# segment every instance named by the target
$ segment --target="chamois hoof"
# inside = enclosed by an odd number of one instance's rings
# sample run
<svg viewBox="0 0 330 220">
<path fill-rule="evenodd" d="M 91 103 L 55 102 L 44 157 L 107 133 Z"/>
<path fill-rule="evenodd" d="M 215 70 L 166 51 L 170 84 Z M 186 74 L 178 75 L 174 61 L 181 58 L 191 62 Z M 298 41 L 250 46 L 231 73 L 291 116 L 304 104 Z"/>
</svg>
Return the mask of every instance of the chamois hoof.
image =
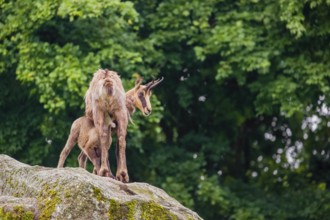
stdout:
<svg viewBox="0 0 330 220">
<path fill-rule="evenodd" d="M 118 174 L 120 175 L 117 174 L 116 176 L 117 180 L 118 180 L 124 183 L 128 183 L 129 181 L 129 177 L 127 173 L 128 172 L 122 171 Z"/>
<path fill-rule="evenodd" d="M 101 168 L 98 173 L 99 176 L 108 177 L 112 177 L 113 175 L 109 169 L 105 168 Z"/>
</svg>

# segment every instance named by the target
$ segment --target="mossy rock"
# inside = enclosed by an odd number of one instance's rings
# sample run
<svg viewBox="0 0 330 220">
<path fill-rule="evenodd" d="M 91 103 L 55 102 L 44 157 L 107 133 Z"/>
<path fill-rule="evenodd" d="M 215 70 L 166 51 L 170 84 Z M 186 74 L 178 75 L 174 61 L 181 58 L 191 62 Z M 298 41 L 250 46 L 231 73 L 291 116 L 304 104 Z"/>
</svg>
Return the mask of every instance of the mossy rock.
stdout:
<svg viewBox="0 0 330 220">
<path fill-rule="evenodd" d="M 4 208 L 0 208 L 0 219 L 5 220 L 19 220 L 17 219 L 24 220 L 33 220 L 35 215 L 31 212 L 26 210 L 20 206 L 18 206 L 13 209 L 14 210 L 8 211 L 4 211 Z"/>
<path fill-rule="evenodd" d="M 196 213 L 183 206 L 177 201 L 169 196 L 167 193 L 160 189 L 145 183 L 134 183 L 124 184 L 115 180 L 94 175 L 81 168 L 63 168 L 59 169 L 36 166 L 30 166 L 19 162 L 5 155 L 0 155 L 0 219 L 77 219 L 81 220 L 88 219 L 112 219 L 117 220 L 121 219 L 130 220 L 141 219 L 145 220 L 176 219 L 201 219 Z"/>
<path fill-rule="evenodd" d="M 0 219 L 3 220 L 19 220 L 17 219 L 26 220 L 32 220 L 36 218 L 34 217 L 38 217 L 37 212 L 37 202 L 35 199 L 25 198 L 20 198 L 9 196 L 0 196 Z"/>
</svg>

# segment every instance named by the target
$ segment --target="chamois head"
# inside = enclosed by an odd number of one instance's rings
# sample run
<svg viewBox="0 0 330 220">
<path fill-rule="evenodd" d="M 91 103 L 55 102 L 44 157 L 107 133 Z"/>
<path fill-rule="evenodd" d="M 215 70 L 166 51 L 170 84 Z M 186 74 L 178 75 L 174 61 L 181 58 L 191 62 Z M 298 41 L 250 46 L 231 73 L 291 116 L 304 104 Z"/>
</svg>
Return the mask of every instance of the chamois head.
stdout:
<svg viewBox="0 0 330 220">
<path fill-rule="evenodd" d="M 163 80 L 163 76 L 161 79 L 153 80 L 150 82 L 144 85 L 141 85 L 143 79 L 141 78 L 137 79 L 135 83 L 134 92 L 134 105 L 142 112 L 144 116 L 149 116 L 151 113 L 152 109 L 150 101 L 150 98 L 152 94 L 152 89 L 158 85 Z"/>
<path fill-rule="evenodd" d="M 91 85 L 95 86 L 95 88 L 98 88 L 98 96 L 109 96 L 114 95 L 114 84 L 116 83 L 114 79 L 112 77 L 115 72 L 110 71 L 106 69 L 104 70 L 100 70 L 95 73 L 91 83 Z"/>
</svg>

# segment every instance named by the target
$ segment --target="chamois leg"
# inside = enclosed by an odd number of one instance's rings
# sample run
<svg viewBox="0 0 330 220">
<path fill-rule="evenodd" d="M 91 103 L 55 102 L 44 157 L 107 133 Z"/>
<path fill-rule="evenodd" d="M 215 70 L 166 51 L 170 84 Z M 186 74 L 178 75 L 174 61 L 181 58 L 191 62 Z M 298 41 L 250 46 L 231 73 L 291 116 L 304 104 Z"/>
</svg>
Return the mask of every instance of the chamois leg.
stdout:
<svg viewBox="0 0 330 220">
<path fill-rule="evenodd" d="M 98 165 L 98 167 L 96 167 L 94 166 L 93 170 L 93 174 L 98 174 L 99 172 L 101 161 L 101 150 L 98 148 L 94 148 L 95 153 L 97 157 L 97 161 L 96 162 Z M 110 176 L 114 177 L 113 176 L 113 173 L 112 175 L 110 168 L 109 170 L 110 172 Z"/>
<path fill-rule="evenodd" d="M 115 176 L 112 174 L 109 160 L 108 156 L 108 152 L 110 148 L 112 142 L 111 131 L 110 133 L 110 128 L 108 128 L 109 130 L 107 140 L 108 138 L 108 145 L 107 143 L 105 150 L 104 148 L 98 149 L 101 159 L 101 167 L 98 175 L 110 177 L 115 179 Z"/>
<path fill-rule="evenodd" d="M 92 163 L 94 167 L 93 172 L 94 174 L 98 174 L 100 169 L 101 153 L 99 147 L 99 138 L 96 132 L 90 132 L 88 140 L 83 146 L 80 146 L 80 148 L 83 152 L 83 154 L 87 156 Z M 82 158 L 80 159 L 84 159 L 86 158 Z M 87 162 L 85 161 L 84 161 L 85 163 Z"/>
<path fill-rule="evenodd" d="M 80 167 L 86 169 L 86 165 L 87 159 L 86 153 L 85 155 L 83 151 L 82 150 L 78 157 L 79 168 Z"/>
<path fill-rule="evenodd" d="M 94 148 L 94 150 L 98 159 L 97 163 L 99 164 L 99 168 L 101 164 L 101 149 L 99 148 Z M 93 172 L 94 174 L 98 174 L 100 169 L 100 168 L 97 169 L 94 165 Z M 108 165 L 111 177 L 112 176 L 113 176 L 111 172 L 109 161 L 108 160 Z"/>
<path fill-rule="evenodd" d="M 122 120 L 118 120 L 118 125 L 116 130 L 117 134 L 118 142 L 116 148 L 117 170 L 116 175 L 117 179 L 122 182 L 129 182 L 129 178 L 127 169 L 126 160 L 126 152 L 125 154 L 126 148 L 126 134 L 128 121 L 126 113 L 124 111 L 124 114 L 121 114 L 116 117 Z"/>
<path fill-rule="evenodd" d="M 92 163 L 94 167 L 93 172 L 94 174 L 98 174 L 100 169 L 100 161 L 101 159 L 99 155 L 97 155 L 97 153 L 94 148 L 87 148 L 85 152 Z M 112 175 L 111 172 L 110 175 Z"/>
<path fill-rule="evenodd" d="M 82 150 L 78 158 L 79 166 L 80 167 L 86 169 L 87 156 Z M 100 164 L 100 151 L 97 147 L 97 149 L 95 149 L 98 160 L 97 163 Z M 97 168 L 94 165 L 93 172 L 91 173 L 95 174 L 99 173 L 98 172 Z"/>
<path fill-rule="evenodd" d="M 78 120 L 74 121 L 72 125 L 70 133 L 65 146 L 62 151 L 60 155 L 59 161 L 57 167 L 60 168 L 64 166 L 64 163 L 67 157 L 77 142 L 77 141 L 79 134 L 80 127 L 80 123 L 79 118 Z"/>
<path fill-rule="evenodd" d="M 96 109 L 93 109 L 93 119 L 98 136 L 100 140 L 101 156 L 101 167 L 99 171 L 98 175 L 103 176 L 110 176 L 110 168 L 108 165 L 108 152 L 110 143 L 109 139 L 110 133 L 109 128 L 105 123 L 105 119 L 106 115 L 101 111 Z"/>
<path fill-rule="evenodd" d="M 99 135 L 100 140 L 101 150 L 101 167 L 99 171 L 98 175 L 103 176 L 114 178 L 113 174 L 112 176 L 109 160 L 108 157 L 108 153 L 112 140 L 110 127 L 108 126 L 103 126 L 103 128 L 100 137 Z"/>
</svg>

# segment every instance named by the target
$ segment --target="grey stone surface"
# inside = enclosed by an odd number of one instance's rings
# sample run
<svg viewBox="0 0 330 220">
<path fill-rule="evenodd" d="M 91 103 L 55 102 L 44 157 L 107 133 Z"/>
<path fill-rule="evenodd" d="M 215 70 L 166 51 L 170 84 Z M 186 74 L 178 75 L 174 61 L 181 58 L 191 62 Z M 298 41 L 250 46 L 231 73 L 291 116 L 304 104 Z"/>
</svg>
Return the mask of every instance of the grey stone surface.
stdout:
<svg viewBox="0 0 330 220">
<path fill-rule="evenodd" d="M 101 219 L 201 219 L 196 213 L 182 205 L 161 189 L 146 183 L 132 183 L 124 184 L 120 182 L 109 178 L 96 176 L 81 168 L 49 168 L 38 166 L 30 166 L 17 161 L 10 157 L 5 155 L 0 155 L 0 217 L 26 215 L 25 219 Z"/>
</svg>

